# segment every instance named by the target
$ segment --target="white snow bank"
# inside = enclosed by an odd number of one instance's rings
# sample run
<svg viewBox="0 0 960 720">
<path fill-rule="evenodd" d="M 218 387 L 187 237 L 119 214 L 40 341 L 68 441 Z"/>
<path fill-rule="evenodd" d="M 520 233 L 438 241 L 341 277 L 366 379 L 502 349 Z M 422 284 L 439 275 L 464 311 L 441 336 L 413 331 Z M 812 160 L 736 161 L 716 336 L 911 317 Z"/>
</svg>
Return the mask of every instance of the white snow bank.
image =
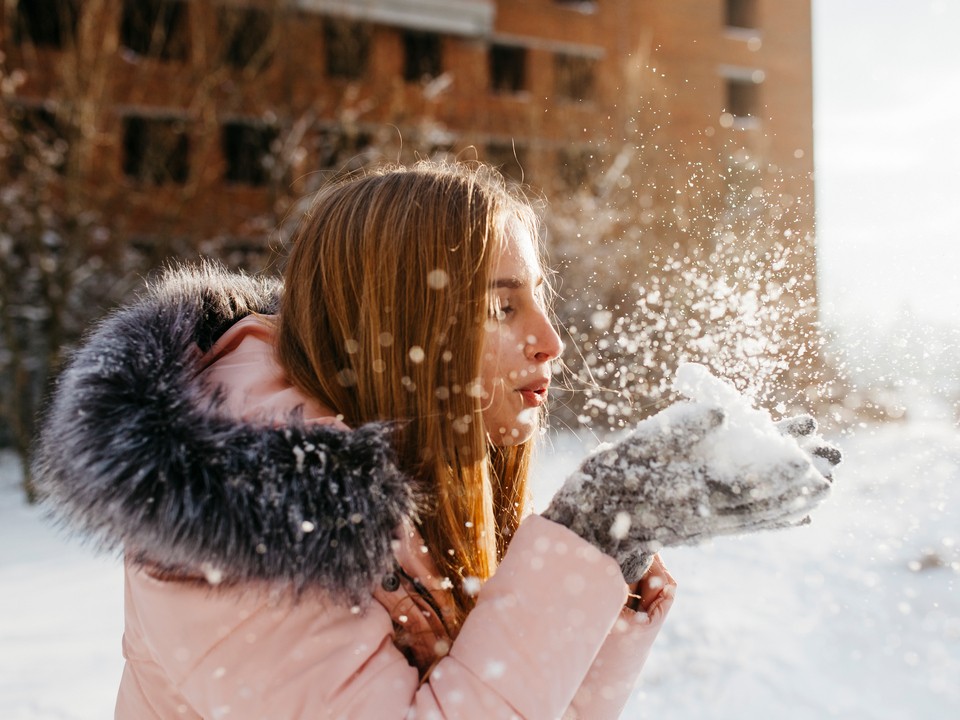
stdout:
<svg viewBox="0 0 960 720">
<path fill-rule="evenodd" d="M 838 442 L 846 453 L 829 502 L 817 509 L 809 526 L 718 540 L 696 547 L 663 550 L 664 560 L 679 585 L 676 603 L 647 663 L 642 680 L 623 716 L 635 720 L 822 720 L 901 720 L 905 718 L 954 718 L 960 705 L 960 524 L 960 431 L 947 416 L 922 422 L 861 427 Z M 555 436 L 551 451 L 541 455 L 535 493 L 538 509 L 548 503 L 551 492 L 576 465 L 581 454 L 572 435 Z"/>
<path fill-rule="evenodd" d="M 635 720 L 817 720 L 834 717 L 849 720 L 901 720 L 905 718 L 954 718 L 960 703 L 960 483 L 960 432 L 948 418 L 862 429 L 840 441 L 846 457 L 831 498 L 806 527 L 720 540 L 698 547 L 666 550 L 663 558 L 680 585 L 677 600 L 623 717 Z M 20 498 L 18 469 L 9 454 L 0 454 L 0 717 L 6 720 L 99 720 L 110 717 L 121 672 L 122 574 L 117 560 L 93 558 L 90 552 L 63 540 Z M 586 444 L 571 434 L 552 435 L 535 468 L 535 507 L 543 508 L 553 491 L 582 458 Z"/>
<path fill-rule="evenodd" d="M 21 491 L 19 466 L 11 453 L 0 450 L 0 638 L 0 718 L 7 720 L 89 720 L 113 717 L 114 698 L 124 663 L 121 654 L 123 585 L 121 563 L 113 558 L 95 557 L 91 551 L 61 537 L 42 517 L 38 509 L 25 504 Z"/>
</svg>

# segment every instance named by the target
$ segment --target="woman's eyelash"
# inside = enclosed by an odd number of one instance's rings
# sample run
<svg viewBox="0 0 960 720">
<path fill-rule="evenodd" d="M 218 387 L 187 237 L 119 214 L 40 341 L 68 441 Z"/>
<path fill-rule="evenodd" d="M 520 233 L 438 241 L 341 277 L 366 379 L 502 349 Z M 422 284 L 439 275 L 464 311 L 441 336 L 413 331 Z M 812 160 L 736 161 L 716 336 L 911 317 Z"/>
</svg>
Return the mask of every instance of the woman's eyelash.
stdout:
<svg viewBox="0 0 960 720">
<path fill-rule="evenodd" d="M 502 320 L 514 312 L 513 306 L 508 302 L 497 299 L 493 303 L 491 307 L 490 315 L 498 320 Z"/>
</svg>

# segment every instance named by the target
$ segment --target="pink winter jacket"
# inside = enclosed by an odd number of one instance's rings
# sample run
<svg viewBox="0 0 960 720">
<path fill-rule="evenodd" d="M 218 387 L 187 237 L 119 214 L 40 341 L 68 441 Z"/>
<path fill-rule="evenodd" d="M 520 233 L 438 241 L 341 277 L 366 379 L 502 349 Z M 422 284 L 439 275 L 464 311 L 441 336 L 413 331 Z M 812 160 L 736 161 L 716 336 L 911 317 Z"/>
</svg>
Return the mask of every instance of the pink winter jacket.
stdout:
<svg viewBox="0 0 960 720">
<path fill-rule="evenodd" d="M 277 313 L 283 288 L 275 278 L 239 275 L 207 263 L 170 269 L 149 282 L 133 300 L 111 312 L 87 332 L 58 378 L 35 445 L 31 471 L 47 509 L 62 523 L 105 550 L 122 550 L 126 561 L 124 653 L 127 659 L 115 711 L 122 720 L 161 718 L 288 720 L 299 718 L 600 718 L 617 716 L 630 692 L 673 598 L 673 582 L 658 560 L 637 589 L 640 611 L 624 608 L 629 591 L 615 562 L 563 527 L 534 515 L 523 520 L 495 575 L 478 589 L 477 603 L 454 638 L 446 630 L 451 601 L 447 579 L 439 577 L 415 530 L 416 488 L 395 464 L 390 426 L 372 423 L 349 429 L 291 387 L 273 359 L 272 325 L 257 318 Z"/>
<path fill-rule="evenodd" d="M 628 698 L 673 599 L 674 582 L 658 562 L 644 584 L 640 612 L 624 608 L 629 593 L 616 562 L 561 526 L 535 515 L 524 519 L 494 577 L 480 588 L 477 604 L 452 642 L 441 621 L 451 605 L 449 591 L 435 571 L 416 531 L 406 524 L 398 528 L 395 549 L 398 572 L 385 579 L 367 604 L 353 605 L 311 588 L 296 597 L 286 583 L 233 583 L 210 568 L 198 568 L 195 574 L 171 573 L 150 564 L 128 560 L 125 570 L 125 625 L 123 648 L 126 661 L 116 707 L 117 719 L 188 718 L 247 720 L 310 718 L 617 718 Z M 225 409 L 243 418 L 279 417 L 300 405 L 308 422 L 339 424 L 329 411 L 301 395 L 286 382 L 272 355 L 272 328 L 252 315 L 231 327 L 202 359 L 206 380 L 225 389 Z"/>
</svg>

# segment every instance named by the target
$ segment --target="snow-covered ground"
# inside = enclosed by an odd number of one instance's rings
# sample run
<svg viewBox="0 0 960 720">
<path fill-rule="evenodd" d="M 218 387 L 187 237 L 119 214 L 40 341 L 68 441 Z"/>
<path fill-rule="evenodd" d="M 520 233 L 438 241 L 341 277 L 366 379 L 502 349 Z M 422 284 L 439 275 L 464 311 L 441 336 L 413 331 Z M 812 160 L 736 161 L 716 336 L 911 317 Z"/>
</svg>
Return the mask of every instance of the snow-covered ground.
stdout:
<svg viewBox="0 0 960 720">
<path fill-rule="evenodd" d="M 649 661 L 642 684 L 625 712 L 627 718 L 738 720 L 846 718 L 851 720 L 912 719 L 936 720 L 960 717 L 960 427 L 936 404 L 908 423 L 859 428 L 839 441 L 846 454 L 831 498 L 816 512 L 812 525 L 784 531 L 718 540 L 706 546 L 666 550 L 662 555 L 680 586 L 675 606 Z M 546 458 L 559 470 L 575 460 L 576 452 L 560 443 Z"/>
<path fill-rule="evenodd" d="M 929 720 L 960 718 L 960 431 L 946 406 L 930 405 L 903 424 L 860 427 L 838 440 L 846 454 L 832 497 L 816 514 L 812 525 L 787 531 L 720 540 L 703 547 L 668 550 L 663 555 L 680 586 L 677 602 L 624 717 L 663 720 L 745 720 L 837 718 L 864 720 L 918 718 Z M 119 564 L 62 539 L 20 497 L 18 469 L 11 455 L 0 453 L 0 718 L 7 720 L 97 720 L 112 716 L 113 696 L 121 673 L 122 582 Z M 583 444 L 571 435 L 554 436 L 539 462 L 538 505 L 580 457 Z"/>
<path fill-rule="evenodd" d="M 112 717 L 113 698 L 122 668 L 121 650 L 123 583 L 119 562 L 98 556 L 74 542 L 66 541 L 50 528 L 36 508 L 25 506 L 20 488 L 19 467 L 10 453 L 0 451 L 0 717 L 9 720 L 99 720 Z"/>
</svg>

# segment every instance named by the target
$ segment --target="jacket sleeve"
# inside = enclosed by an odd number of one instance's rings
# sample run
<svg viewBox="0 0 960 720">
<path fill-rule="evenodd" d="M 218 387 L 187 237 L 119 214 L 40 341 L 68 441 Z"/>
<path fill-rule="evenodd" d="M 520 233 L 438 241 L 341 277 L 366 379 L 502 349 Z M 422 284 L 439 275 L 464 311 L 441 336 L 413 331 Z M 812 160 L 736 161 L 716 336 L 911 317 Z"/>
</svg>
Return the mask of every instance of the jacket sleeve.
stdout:
<svg viewBox="0 0 960 720">
<path fill-rule="evenodd" d="M 170 583 L 140 582 L 134 602 L 145 645 L 195 712 L 202 716 L 257 720 L 268 717 L 289 720 L 297 718 L 559 718 L 565 713 L 620 616 L 628 592 L 616 562 L 563 527 L 534 515 L 524 520 L 495 576 L 483 586 L 478 601 L 448 653 L 420 685 L 417 672 L 392 643 L 392 620 L 377 602 L 364 609 L 324 600 L 322 596 L 302 596 L 297 603 L 250 590 L 239 600 L 234 592 L 170 587 Z"/>
<path fill-rule="evenodd" d="M 636 687 L 642 670 L 674 600 L 676 583 L 657 558 L 658 573 L 655 579 L 657 587 L 644 588 L 642 606 L 638 611 L 624 608 L 599 652 L 576 696 L 564 716 L 564 720 L 597 720 L 619 718 L 631 694 Z"/>
</svg>

